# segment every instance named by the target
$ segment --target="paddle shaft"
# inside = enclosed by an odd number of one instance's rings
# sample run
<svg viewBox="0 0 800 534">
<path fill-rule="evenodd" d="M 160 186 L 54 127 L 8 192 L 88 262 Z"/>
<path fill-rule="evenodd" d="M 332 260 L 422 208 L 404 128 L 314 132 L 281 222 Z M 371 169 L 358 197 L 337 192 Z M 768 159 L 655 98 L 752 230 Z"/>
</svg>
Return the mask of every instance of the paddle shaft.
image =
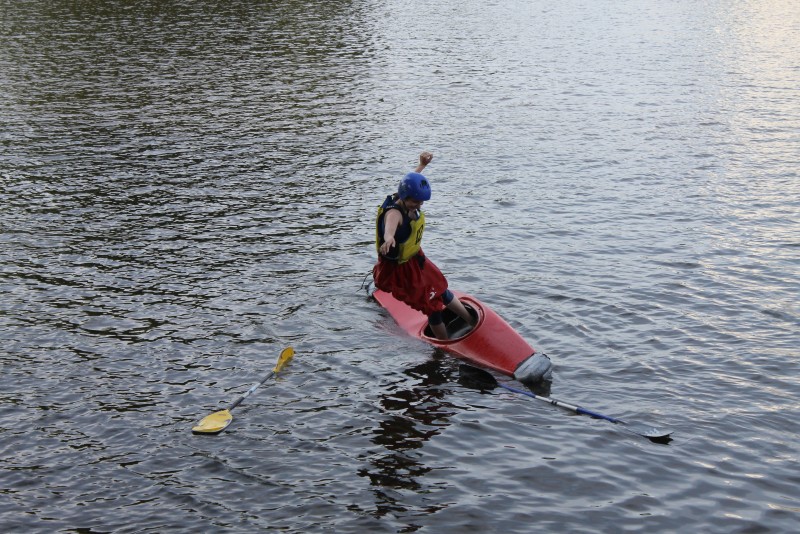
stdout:
<svg viewBox="0 0 800 534">
<path fill-rule="evenodd" d="M 509 391 L 527 396 L 546 403 L 569 410 L 575 413 L 588 416 L 618 424 L 626 431 L 649 439 L 654 442 L 669 444 L 671 432 L 648 424 L 636 423 L 631 423 L 568 403 L 553 398 L 538 396 L 528 390 L 518 389 L 499 382 L 489 372 L 462 363 L 459 370 L 465 378 L 485 383 L 493 388 L 498 386 Z"/>
<path fill-rule="evenodd" d="M 274 369 L 264 378 L 259 382 L 252 385 L 249 390 L 234 402 L 228 409 L 230 412 L 240 404 L 261 385 L 264 383 L 277 373 Z"/>
<path fill-rule="evenodd" d="M 615 423 L 625 424 L 625 421 L 596 412 L 552 398 L 538 396 L 529 391 L 519 389 L 497 382 L 499 386 L 507 390 L 533 398 L 549 404 L 567 409 L 573 411 L 578 414 L 587 415 L 592 417 L 606 420 Z"/>
</svg>

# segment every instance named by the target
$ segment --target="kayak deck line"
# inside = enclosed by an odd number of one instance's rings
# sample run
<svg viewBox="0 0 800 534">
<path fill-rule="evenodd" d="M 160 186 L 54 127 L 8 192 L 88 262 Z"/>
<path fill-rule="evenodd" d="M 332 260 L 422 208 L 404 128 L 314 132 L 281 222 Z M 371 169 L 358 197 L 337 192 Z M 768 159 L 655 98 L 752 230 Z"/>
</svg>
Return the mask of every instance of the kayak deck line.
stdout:
<svg viewBox="0 0 800 534">
<path fill-rule="evenodd" d="M 537 353 L 511 326 L 487 305 L 474 297 L 459 291 L 452 291 L 477 320 L 474 327 L 446 308 L 443 312 L 444 322 L 450 339 L 442 340 L 435 337 L 430 329 L 427 316 L 395 298 L 390 294 L 378 289 L 371 294 L 379 304 L 385 308 L 403 330 L 410 335 L 461 358 L 510 376 L 524 383 L 536 383 L 552 379 L 552 364 L 546 355 Z"/>
</svg>

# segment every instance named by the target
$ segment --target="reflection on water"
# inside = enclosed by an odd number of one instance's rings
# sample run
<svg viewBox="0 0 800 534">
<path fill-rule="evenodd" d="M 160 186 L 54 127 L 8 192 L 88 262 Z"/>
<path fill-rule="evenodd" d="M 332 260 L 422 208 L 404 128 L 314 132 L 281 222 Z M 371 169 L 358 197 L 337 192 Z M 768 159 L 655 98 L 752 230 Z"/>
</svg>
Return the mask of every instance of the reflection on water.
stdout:
<svg viewBox="0 0 800 534">
<path fill-rule="evenodd" d="M 397 387 L 388 387 L 381 395 L 380 403 L 385 413 L 371 441 L 385 449 L 383 454 L 372 454 L 370 458 L 371 468 L 359 470 L 359 475 L 368 478 L 376 501 L 376 516 L 381 517 L 389 513 L 407 512 L 403 492 L 428 492 L 424 478 L 433 468 L 420 462 L 414 452 L 444 430 L 450 423 L 449 418 L 456 413 L 457 408 L 447 401 L 454 380 L 451 369 L 436 358 L 403 370 L 402 374 L 413 380 L 411 388 L 406 379 L 400 379 Z M 430 503 L 426 511 L 432 513 L 438 510 L 443 504 Z"/>
</svg>

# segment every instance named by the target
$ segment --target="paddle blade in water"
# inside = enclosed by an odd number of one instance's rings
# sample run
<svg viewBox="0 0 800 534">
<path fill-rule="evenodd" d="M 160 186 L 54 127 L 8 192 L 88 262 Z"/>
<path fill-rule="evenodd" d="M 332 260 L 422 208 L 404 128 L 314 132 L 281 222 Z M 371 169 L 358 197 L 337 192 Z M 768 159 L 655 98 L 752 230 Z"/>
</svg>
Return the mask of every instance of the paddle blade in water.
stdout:
<svg viewBox="0 0 800 534">
<path fill-rule="evenodd" d="M 642 423 L 624 423 L 625 429 L 639 435 L 658 443 L 669 443 L 671 440 L 671 431 L 648 424 Z"/>
<path fill-rule="evenodd" d="M 285 365 L 287 363 L 291 360 L 294 354 L 294 351 L 292 347 L 287 347 L 282 351 L 280 355 L 277 363 L 273 371 L 274 373 L 278 373 Z"/>
<path fill-rule="evenodd" d="M 217 434 L 229 426 L 233 418 L 231 412 L 227 409 L 225 409 L 211 414 L 203 418 L 196 426 L 192 428 L 192 433 L 207 434 Z"/>
<path fill-rule="evenodd" d="M 470 388 L 484 390 L 490 390 L 496 388 L 498 384 L 497 380 L 488 372 L 466 364 L 461 364 L 459 367 L 459 376 L 458 380 L 461 385 Z"/>
</svg>

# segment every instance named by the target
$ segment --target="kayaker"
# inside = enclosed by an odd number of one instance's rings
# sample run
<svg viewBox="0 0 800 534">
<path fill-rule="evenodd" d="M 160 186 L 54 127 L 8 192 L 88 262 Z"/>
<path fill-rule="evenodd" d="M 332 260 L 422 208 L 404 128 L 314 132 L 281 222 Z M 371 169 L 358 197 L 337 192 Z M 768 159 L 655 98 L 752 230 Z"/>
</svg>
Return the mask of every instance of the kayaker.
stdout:
<svg viewBox="0 0 800 534">
<path fill-rule="evenodd" d="M 431 330 L 438 339 L 449 339 L 443 320 L 443 309 L 448 308 L 471 325 L 475 325 L 475 319 L 453 293 L 448 290 L 447 280 L 436 265 L 426 258 L 421 248 L 425 219 L 420 207 L 432 196 L 429 180 L 421 173 L 434 157 L 430 152 L 421 152 L 419 163 L 414 172 L 406 174 L 400 182 L 397 193 L 387 196 L 379 208 L 376 223 L 376 246 L 378 253 L 378 261 L 372 270 L 376 288 L 392 294 L 398 300 L 427 315 Z"/>
</svg>

